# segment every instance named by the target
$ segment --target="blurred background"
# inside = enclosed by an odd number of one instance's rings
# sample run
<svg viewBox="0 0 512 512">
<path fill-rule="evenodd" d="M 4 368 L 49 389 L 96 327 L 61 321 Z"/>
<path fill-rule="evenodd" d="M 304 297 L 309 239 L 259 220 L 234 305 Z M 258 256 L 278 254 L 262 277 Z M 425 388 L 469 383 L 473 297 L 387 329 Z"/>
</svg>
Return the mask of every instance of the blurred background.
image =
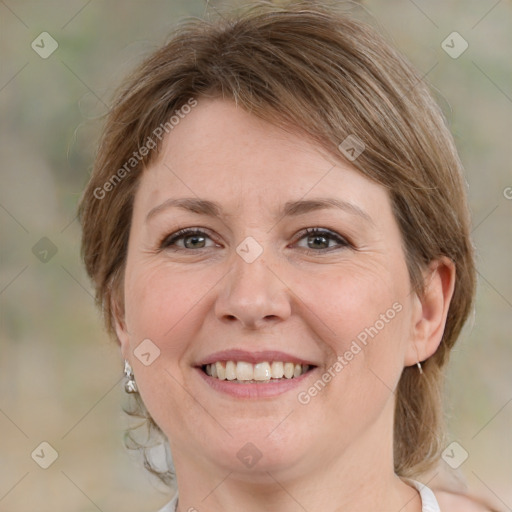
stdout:
<svg viewBox="0 0 512 512">
<path fill-rule="evenodd" d="M 124 403 L 121 360 L 116 345 L 104 332 L 79 255 L 79 227 L 76 217 L 76 205 L 90 172 L 101 125 L 101 115 L 106 112 L 114 89 L 129 70 L 164 41 L 171 29 L 186 16 L 204 17 L 218 9 L 226 9 L 236 3 L 201 0 L 124 0 L 0 0 L 1 47 L 0 90 L 1 126 L 0 237 L 0 512 L 87 512 L 153 512 L 170 499 L 154 479 L 147 475 L 139 461 L 123 449 L 122 434 L 127 422 L 120 406 Z M 469 455 L 461 468 L 473 488 L 512 511 L 512 342 L 512 286 L 510 256 L 512 252 L 512 181 L 511 162 L 512 76 L 512 6 L 509 0 L 470 0 L 445 2 L 441 0 L 368 0 L 362 2 L 394 44 L 419 68 L 443 107 L 466 168 L 478 261 L 479 284 L 475 315 L 465 329 L 453 353 L 447 381 L 447 405 L 451 441 L 456 441 Z M 58 456 L 48 469 L 40 468 Z"/>
</svg>

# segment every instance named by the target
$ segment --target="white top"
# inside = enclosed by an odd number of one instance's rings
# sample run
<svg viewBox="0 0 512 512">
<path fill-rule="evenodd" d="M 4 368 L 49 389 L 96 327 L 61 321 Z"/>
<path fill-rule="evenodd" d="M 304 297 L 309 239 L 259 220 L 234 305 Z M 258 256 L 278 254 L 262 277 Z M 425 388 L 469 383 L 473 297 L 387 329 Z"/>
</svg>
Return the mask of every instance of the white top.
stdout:
<svg viewBox="0 0 512 512">
<path fill-rule="evenodd" d="M 441 512 L 437 501 L 433 493 L 430 488 L 423 484 L 417 481 L 409 479 L 403 479 L 413 487 L 419 491 L 422 503 L 422 512 Z M 173 500 L 163 507 L 159 512 L 176 512 L 177 504 L 178 500 L 178 496 L 176 495 Z"/>
<path fill-rule="evenodd" d="M 441 512 L 439 505 L 435 496 L 431 489 L 425 485 L 415 480 L 409 479 L 405 481 L 408 483 L 419 491 L 422 503 L 422 512 Z M 174 508 L 170 510 L 175 510 Z"/>
</svg>

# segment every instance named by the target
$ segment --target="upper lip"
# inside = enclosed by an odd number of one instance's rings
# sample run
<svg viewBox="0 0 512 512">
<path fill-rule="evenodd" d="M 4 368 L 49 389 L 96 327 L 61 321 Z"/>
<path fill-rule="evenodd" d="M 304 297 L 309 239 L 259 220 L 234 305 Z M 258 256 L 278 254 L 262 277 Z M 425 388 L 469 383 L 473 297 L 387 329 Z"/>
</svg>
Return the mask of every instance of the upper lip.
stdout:
<svg viewBox="0 0 512 512">
<path fill-rule="evenodd" d="M 225 350 L 213 353 L 207 356 L 198 363 L 197 366 L 202 366 L 220 361 L 242 361 L 254 364 L 262 362 L 292 362 L 296 364 L 301 364 L 305 365 L 316 366 L 313 362 L 281 351 L 249 351 L 237 349 L 233 349 L 229 350 Z"/>
</svg>

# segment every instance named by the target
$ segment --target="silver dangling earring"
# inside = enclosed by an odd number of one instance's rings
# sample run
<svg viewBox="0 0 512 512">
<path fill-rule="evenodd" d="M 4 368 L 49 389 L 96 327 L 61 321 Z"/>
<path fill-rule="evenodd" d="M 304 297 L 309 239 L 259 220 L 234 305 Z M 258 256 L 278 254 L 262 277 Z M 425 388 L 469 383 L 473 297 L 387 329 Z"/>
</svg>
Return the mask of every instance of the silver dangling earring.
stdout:
<svg viewBox="0 0 512 512">
<path fill-rule="evenodd" d="M 417 357 L 417 361 L 416 365 L 419 371 L 420 375 L 424 374 L 423 373 L 422 367 L 420 362 L 419 359 L 419 354 L 417 346 L 416 347 Z"/>
<path fill-rule="evenodd" d="M 138 391 L 137 385 L 135 381 L 133 371 L 128 361 L 126 359 L 124 362 L 124 374 L 126 378 L 125 385 L 125 392 L 130 394 L 137 393 Z"/>
</svg>

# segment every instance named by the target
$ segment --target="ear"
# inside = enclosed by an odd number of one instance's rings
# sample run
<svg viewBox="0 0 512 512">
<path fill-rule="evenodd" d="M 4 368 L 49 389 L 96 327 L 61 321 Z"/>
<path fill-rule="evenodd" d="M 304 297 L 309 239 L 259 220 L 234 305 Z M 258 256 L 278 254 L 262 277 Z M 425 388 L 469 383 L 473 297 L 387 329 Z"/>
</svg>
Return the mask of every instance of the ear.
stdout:
<svg viewBox="0 0 512 512">
<path fill-rule="evenodd" d="M 405 354 L 404 366 L 411 366 L 427 359 L 435 353 L 441 341 L 444 331 L 449 307 L 453 294 L 455 283 L 455 264 L 446 256 L 432 262 L 424 274 L 424 293 L 422 297 L 415 295 L 413 310 L 413 319 L 411 329 L 410 341 Z"/>
<path fill-rule="evenodd" d="M 110 301 L 113 321 L 118 341 L 120 345 L 122 357 L 127 360 L 130 360 L 129 356 L 130 354 L 130 347 L 129 340 L 130 338 L 125 319 L 124 302 L 120 292 L 116 292 L 114 291 L 111 296 Z"/>
</svg>

